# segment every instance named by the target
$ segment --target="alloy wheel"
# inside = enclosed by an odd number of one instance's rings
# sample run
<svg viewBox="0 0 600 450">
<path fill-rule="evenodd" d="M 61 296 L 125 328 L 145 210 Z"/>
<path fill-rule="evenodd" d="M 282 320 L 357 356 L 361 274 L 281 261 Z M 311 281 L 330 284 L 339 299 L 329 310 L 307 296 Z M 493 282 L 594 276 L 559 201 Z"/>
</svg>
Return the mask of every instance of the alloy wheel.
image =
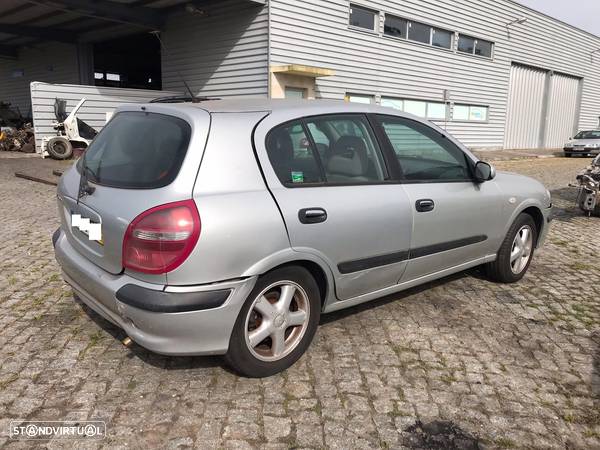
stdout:
<svg viewBox="0 0 600 450">
<path fill-rule="evenodd" d="M 245 321 L 245 338 L 246 344 L 253 356 L 260 360 L 270 362 L 280 360 L 289 354 L 297 347 L 305 333 L 309 323 L 310 315 L 310 303 L 304 289 L 299 285 L 291 281 L 279 281 L 267 287 L 256 297 L 251 306 Z"/>
<path fill-rule="evenodd" d="M 511 271 L 515 274 L 519 274 L 526 268 L 531 256 L 533 248 L 533 231 L 529 225 L 525 225 L 519 229 L 513 241 L 510 258 Z"/>
</svg>

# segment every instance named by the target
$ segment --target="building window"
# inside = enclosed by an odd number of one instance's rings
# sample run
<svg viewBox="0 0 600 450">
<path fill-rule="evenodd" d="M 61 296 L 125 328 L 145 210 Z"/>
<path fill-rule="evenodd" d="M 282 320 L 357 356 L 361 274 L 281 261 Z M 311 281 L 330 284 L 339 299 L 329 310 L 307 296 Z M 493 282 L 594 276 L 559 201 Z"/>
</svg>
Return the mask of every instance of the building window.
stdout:
<svg viewBox="0 0 600 450">
<path fill-rule="evenodd" d="M 369 104 L 373 103 L 373 96 L 366 95 L 360 94 L 352 94 L 348 93 L 345 97 L 346 101 L 354 103 Z"/>
<path fill-rule="evenodd" d="M 434 28 L 432 31 L 432 45 L 436 47 L 451 49 L 452 43 L 453 33 L 445 30 Z"/>
<path fill-rule="evenodd" d="M 303 88 L 287 87 L 286 85 L 284 93 L 286 99 L 303 99 L 307 98 L 307 89 Z"/>
<path fill-rule="evenodd" d="M 412 41 L 424 43 L 429 44 L 431 43 L 431 27 L 427 25 L 416 22 L 410 22 L 408 26 L 408 39 Z"/>
<path fill-rule="evenodd" d="M 485 106 L 473 105 L 455 104 L 453 110 L 453 120 L 462 121 L 475 121 L 484 122 L 488 120 L 489 107 Z"/>
<path fill-rule="evenodd" d="M 383 97 L 381 100 L 381 106 L 389 107 L 424 118 L 435 120 L 446 120 L 446 104 L 441 102 L 436 102 L 415 100 L 391 98 L 387 98 Z"/>
<path fill-rule="evenodd" d="M 441 48 L 452 49 L 453 32 L 433 27 L 422 23 L 411 21 L 386 14 L 384 28 L 384 34 L 390 36 L 405 39 L 430 45 Z"/>
<path fill-rule="evenodd" d="M 400 38 L 405 39 L 407 38 L 407 28 L 408 22 L 407 20 L 388 15 L 387 14 L 385 18 L 384 29 L 384 34 L 391 36 Z"/>
<path fill-rule="evenodd" d="M 349 25 L 355 27 L 361 28 L 373 31 L 375 31 L 376 18 L 379 14 L 375 11 L 371 10 L 351 4 L 350 7 Z"/>
<path fill-rule="evenodd" d="M 492 58 L 493 43 L 489 41 L 478 39 L 460 34 L 458 42 L 458 52 L 469 54 Z"/>
</svg>

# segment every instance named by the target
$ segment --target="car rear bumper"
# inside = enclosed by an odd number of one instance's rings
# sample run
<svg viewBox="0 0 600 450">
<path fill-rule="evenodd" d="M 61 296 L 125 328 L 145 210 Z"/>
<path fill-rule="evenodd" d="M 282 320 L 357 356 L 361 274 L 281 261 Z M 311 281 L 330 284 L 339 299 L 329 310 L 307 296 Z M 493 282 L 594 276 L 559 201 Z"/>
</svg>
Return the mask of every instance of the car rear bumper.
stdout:
<svg viewBox="0 0 600 450">
<path fill-rule="evenodd" d="M 81 301 L 106 319 L 124 330 L 131 339 L 143 347 L 157 353 L 171 355 L 206 355 L 226 353 L 233 327 L 244 302 L 256 283 L 256 277 L 198 286 L 163 286 L 140 281 L 126 274 L 115 275 L 108 273 L 85 258 L 72 247 L 62 232 L 53 236 L 56 258 L 62 269 L 64 279 L 72 288 Z"/>
</svg>

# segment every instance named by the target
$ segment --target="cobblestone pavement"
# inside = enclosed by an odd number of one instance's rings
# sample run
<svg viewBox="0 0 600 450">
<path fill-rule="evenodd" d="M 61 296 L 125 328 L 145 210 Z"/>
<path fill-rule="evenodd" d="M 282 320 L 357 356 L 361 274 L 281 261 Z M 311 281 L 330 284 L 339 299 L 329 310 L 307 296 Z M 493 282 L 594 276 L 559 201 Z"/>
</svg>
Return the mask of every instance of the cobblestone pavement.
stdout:
<svg viewBox="0 0 600 450">
<path fill-rule="evenodd" d="M 120 344 L 123 333 L 74 300 L 60 276 L 49 237 L 57 225 L 53 187 L 13 178 L 14 170 L 32 166 L 34 159 L 0 159 L 0 448 L 32 448 L 32 441 L 11 441 L 7 435 L 11 419 L 53 420 L 99 418 L 107 422 L 108 436 L 102 441 L 77 441 L 78 448 L 390 448 L 600 448 L 600 219 L 581 216 L 573 205 L 573 190 L 564 187 L 589 160 L 543 159 L 496 163 L 499 169 L 506 168 L 538 177 L 553 188 L 558 213 L 545 248 L 538 252 L 528 275 L 521 283 L 509 286 L 489 283 L 475 270 L 324 318 L 312 346 L 298 364 L 283 374 L 262 380 L 242 379 L 223 367 L 219 358 L 174 358 L 154 355 L 134 345 L 130 350 Z M 73 441 L 41 442 L 41 447 L 72 448 Z"/>
</svg>

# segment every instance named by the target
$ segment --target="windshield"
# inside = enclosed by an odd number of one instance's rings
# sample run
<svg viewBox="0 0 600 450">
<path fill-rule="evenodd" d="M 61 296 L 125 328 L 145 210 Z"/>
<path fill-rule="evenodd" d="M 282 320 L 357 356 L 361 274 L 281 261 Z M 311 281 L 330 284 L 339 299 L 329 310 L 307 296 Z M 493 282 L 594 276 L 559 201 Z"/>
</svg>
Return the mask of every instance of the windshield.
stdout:
<svg viewBox="0 0 600 450">
<path fill-rule="evenodd" d="M 574 138 L 575 139 L 600 139 L 600 130 L 593 130 L 591 131 L 582 131 L 577 134 Z"/>
<path fill-rule="evenodd" d="M 191 126 L 185 121 L 175 117 L 161 114 L 140 112 L 123 112 L 117 114 L 102 130 L 88 148 L 79 165 L 79 170 L 85 161 L 87 178 L 91 182 L 102 185 L 121 188 L 159 188 L 170 184 L 177 176 L 187 150 L 191 134 Z"/>
</svg>

